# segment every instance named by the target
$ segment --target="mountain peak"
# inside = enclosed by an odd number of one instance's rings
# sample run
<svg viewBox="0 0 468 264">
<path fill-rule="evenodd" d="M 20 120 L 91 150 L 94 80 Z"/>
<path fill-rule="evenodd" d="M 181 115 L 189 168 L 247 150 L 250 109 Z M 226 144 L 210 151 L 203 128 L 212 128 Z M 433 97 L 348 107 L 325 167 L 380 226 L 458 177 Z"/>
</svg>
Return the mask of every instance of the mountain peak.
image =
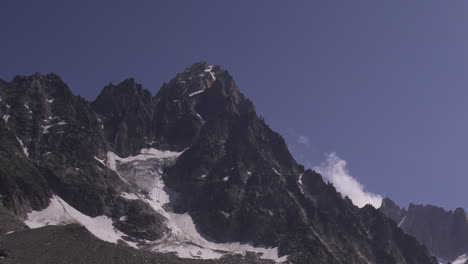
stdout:
<svg viewBox="0 0 468 264">
<path fill-rule="evenodd" d="M 205 62 L 196 62 L 182 72 L 178 73 L 173 79 L 163 85 L 155 97 L 162 101 L 177 102 L 191 102 L 190 105 L 208 104 L 212 105 L 211 109 L 217 112 L 221 109 L 229 109 L 233 112 L 239 112 L 238 106 L 247 100 L 239 90 L 233 78 L 228 71 L 217 65 L 211 65 Z"/>
<path fill-rule="evenodd" d="M 100 95 L 108 95 L 108 93 L 124 94 L 128 95 L 138 93 L 148 93 L 150 92 L 142 88 L 142 85 L 136 82 L 134 78 L 128 78 L 115 85 L 111 83 L 105 87 L 104 88 L 101 92 Z"/>
<path fill-rule="evenodd" d="M 64 89 L 72 93 L 67 86 L 61 78 L 57 74 L 53 73 L 41 74 L 43 73 L 36 72 L 35 74 L 29 75 L 17 75 L 13 78 L 12 83 L 18 84 L 24 89 L 37 89 L 46 86 L 52 86 L 55 88 L 59 88 Z"/>
<path fill-rule="evenodd" d="M 379 209 L 381 212 L 390 218 L 398 224 L 399 224 L 406 214 L 407 213 L 405 209 L 397 205 L 394 201 L 387 197 L 385 197 L 382 201 L 381 207 Z"/>
<path fill-rule="evenodd" d="M 208 68 L 208 67 L 212 67 L 214 65 L 211 65 L 205 61 L 198 61 L 189 66 L 185 71 L 189 71 L 200 70 L 204 70 Z"/>
<path fill-rule="evenodd" d="M 128 78 L 116 85 L 112 84 L 107 85 L 101 92 L 93 103 L 98 113 L 109 112 L 114 112 L 114 114 L 126 107 L 126 106 L 131 105 L 145 103 L 150 103 L 152 97 L 151 93 L 147 90 L 143 89 L 143 87 L 132 78 Z"/>
<path fill-rule="evenodd" d="M 232 76 L 221 67 L 198 61 L 163 86 L 154 97 L 131 77 L 116 85 L 108 84 L 92 104 L 73 95 L 68 99 L 48 92 L 67 88 L 63 82 L 43 80 L 38 76 L 40 86 L 35 90 L 30 80 L 0 86 L 1 95 L 13 107 L 0 115 L 9 115 L 0 124 L 9 128 L 0 130 L 7 135 L 0 138 L 0 192 L 5 200 L 4 204 L 28 217 L 27 223 L 32 227 L 54 224 L 81 223 L 98 237 L 107 241 L 155 251 L 181 253 L 180 257 L 211 258 L 230 257 L 231 249 L 250 244 L 249 251 L 266 253 L 262 257 L 294 263 L 416 263 L 435 263 L 423 247 L 403 235 L 396 226 L 368 206 L 361 210 L 343 199 L 331 184 L 326 184 L 319 174 L 307 171 L 293 159 L 283 138 L 269 127 L 255 112 L 254 106 L 239 90 Z M 28 95 L 19 94 L 24 89 L 47 92 Z M 223 259 L 212 263 L 227 262 Z"/>
<path fill-rule="evenodd" d="M 181 85 L 188 84 L 200 84 L 206 88 L 211 87 L 216 80 L 216 76 L 221 73 L 225 71 L 219 66 L 215 65 L 211 65 L 205 62 L 196 62 L 182 72 L 177 74 L 173 81 Z"/>
<path fill-rule="evenodd" d="M 459 207 L 460 208 L 456 208 L 454 211 L 454 215 L 461 216 L 466 219 L 467 217 L 466 213 L 464 209 Z"/>
</svg>

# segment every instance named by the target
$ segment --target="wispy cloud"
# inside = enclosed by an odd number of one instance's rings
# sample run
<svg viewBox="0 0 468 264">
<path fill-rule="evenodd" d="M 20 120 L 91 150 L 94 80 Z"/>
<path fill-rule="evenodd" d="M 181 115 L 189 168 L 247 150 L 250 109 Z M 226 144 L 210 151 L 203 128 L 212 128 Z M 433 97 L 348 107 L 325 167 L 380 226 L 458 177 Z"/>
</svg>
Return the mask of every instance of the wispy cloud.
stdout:
<svg viewBox="0 0 468 264">
<path fill-rule="evenodd" d="M 297 138 L 296 142 L 299 144 L 307 146 L 311 145 L 310 144 L 310 140 L 307 136 L 301 135 L 300 134 Z"/>
<path fill-rule="evenodd" d="M 376 208 L 380 207 L 382 201 L 382 197 L 380 195 L 368 192 L 364 190 L 364 186 L 358 182 L 355 178 L 354 179 L 346 168 L 347 162 L 340 158 L 334 152 L 329 154 L 326 160 L 321 165 L 314 168 L 314 170 L 321 174 L 325 180 L 332 183 L 335 187 L 343 196 L 348 196 L 356 206 L 361 207 L 365 206 L 366 204 L 370 204 Z"/>
</svg>

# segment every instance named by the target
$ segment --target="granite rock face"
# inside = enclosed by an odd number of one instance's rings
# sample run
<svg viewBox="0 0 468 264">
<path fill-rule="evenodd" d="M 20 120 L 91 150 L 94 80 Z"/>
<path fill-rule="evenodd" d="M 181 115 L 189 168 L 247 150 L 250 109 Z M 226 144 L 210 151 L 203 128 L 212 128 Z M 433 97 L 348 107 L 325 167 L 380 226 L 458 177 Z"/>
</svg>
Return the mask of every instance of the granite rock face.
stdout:
<svg viewBox="0 0 468 264">
<path fill-rule="evenodd" d="M 390 199 L 386 197 L 382 201 L 381 208 L 380 206 L 379 211 L 394 221 L 399 225 L 408 212 L 405 208 L 400 208 L 395 202 Z"/>
<path fill-rule="evenodd" d="M 388 198 L 385 198 L 381 208 L 379 210 L 390 218 L 394 220 L 404 232 L 415 237 L 419 241 L 427 247 L 432 254 L 443 260 L 453 261 L 458 257 L 468 252 L 468 219 L 464 209 L 458 208 L 455 210 L 446 210 L 442 208 L 431 205 L 422 205 L 410 204 L 408 209 L 401 208 Z"/>
<path fill-rule="evenodd" d="M 114 227 L 125 234 L 129 241 L 164 241 L 171 227 L 168 214 L 188 214 L 193 220 L 199 233 L 213 241 L 225 243 L 240 242 L 258 246 L 278 248 L 279 256 L 287 255 L 290 263 L 351 263 L 405 264 L 437 263 L 424 247 L 412 237 L 402 232 L 393 221 L 371 206 L 357 208 L 339 193 L 316 172 L 305 168 L 294 160 L 283 138 L 269 127 L 256 113 L 253 103 L 240 92 L 232 76 L 220 66 L 212 66 L 200 61 L 164 84 L 154 96 L 132 79 L 106 86 L 92 103 L 72 94 L 58 76 L 52 74 L 17 77 L 10 82 L 0 82 L 0 167 L 0 192 L 2 203 L 14 218 L 24 220 L 29 212 L 47 208 L 51 196 L 56 195 L 85 215 L 92 217 L 105 216 L 112 219 Z M 26 236 L 43 238 L 42 229 L 52 228 L 63 241 L 77 233 L 84 236 L 78 227 L 43 227 L 39 229 L 22 231 Z M 148 202 L 153 190 L 147 187 L 150 182 L 171 195 L 169 202 L 158 207 Z M 248 254 L 244 257 L 226 255 L 223 259 L 210 260 L 205 263 L 271 263 Z M 128 249 L 136 256 L 133 263 L 144 263 L 160 253 L 147 253 L 147 246 L 138 250 Z M 180 153 L 177 159 L 161 159 L 145 163 L 146 155 L 153 149 L 158 149 L 157 155 L 164 156 L 168 151 Z M 11 257 L 19 254 L 15 243 L 7 236 L 0 239 L 0 251 L 4 247 L 11 251 Z M 104 250 L 114 257 L 117 245 L 105 243 Z M 180 259 L 171 254 L 173 263 L 200 263 Z M 91 254 L 87 258 L 99 262 L 101 258 Z M 156 201 L 164 199 L 158 192 Z M 130 254 L 120 257 L 131 260 Z M 70 244 L 81 249 L 82 245 Z"/>
</svg>

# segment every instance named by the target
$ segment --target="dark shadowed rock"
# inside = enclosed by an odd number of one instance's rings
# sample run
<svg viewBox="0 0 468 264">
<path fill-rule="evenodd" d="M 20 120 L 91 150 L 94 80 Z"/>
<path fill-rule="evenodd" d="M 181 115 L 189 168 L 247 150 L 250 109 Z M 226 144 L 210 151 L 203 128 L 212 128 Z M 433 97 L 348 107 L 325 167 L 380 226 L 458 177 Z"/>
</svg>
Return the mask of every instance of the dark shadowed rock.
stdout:
<svg viewBox="0 0 468 264">
<path fill-rule="evenodd" d="M 155 123 L 153 122 L 154 108 L 153 99 L 151 93 L 143 88 L 132 79 L 128 79 L 116 85 L 110 84 L 104 88 L 92 105 L 95 111 L 103 117 L 101 119 L 105 137 L 112 144 L 116 153 L 122 156 L 128 156 L 138 150 L 147 143 L 154 132 Z"/>
</svg>

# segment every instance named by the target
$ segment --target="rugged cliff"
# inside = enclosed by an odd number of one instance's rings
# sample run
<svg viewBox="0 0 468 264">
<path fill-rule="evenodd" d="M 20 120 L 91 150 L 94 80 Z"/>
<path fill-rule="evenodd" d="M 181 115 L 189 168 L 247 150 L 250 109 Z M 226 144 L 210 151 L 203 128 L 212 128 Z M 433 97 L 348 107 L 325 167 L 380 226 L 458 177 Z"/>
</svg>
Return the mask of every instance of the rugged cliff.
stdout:
<svg viewBox="0 0 468 264">
<path fill-rule="evenodd" d="M 413 236 L 416 238 L 429 249 L 429 251 L 443 261 L 453 261 L 462 256 L 468 253 L 468 219 L 464 209 L 458 208 L 455 210 L 446 210 L 442 208 L 431 205 L 422 205 L 410 204 L 408 209 L 401 208 L 388 198 L 385 198 L 380 209 L 381 212 L 393 219 L 404 232 Z"/>
</svg>

